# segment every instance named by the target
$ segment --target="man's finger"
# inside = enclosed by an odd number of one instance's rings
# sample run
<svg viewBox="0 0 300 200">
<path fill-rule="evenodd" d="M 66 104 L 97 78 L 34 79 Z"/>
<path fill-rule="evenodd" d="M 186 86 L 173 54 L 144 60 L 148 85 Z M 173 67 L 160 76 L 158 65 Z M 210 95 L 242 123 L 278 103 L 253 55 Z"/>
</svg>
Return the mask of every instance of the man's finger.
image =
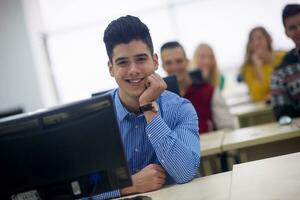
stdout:
<svg viewBox="0 0 300 200">
<path fill-rule="evenodd" d="M 159 171 L 163 173 L 165 173 L 165 171 L 162 166 L 158 165 L 159 164 L 154 164 L 154 168 Z"/>
</svg>

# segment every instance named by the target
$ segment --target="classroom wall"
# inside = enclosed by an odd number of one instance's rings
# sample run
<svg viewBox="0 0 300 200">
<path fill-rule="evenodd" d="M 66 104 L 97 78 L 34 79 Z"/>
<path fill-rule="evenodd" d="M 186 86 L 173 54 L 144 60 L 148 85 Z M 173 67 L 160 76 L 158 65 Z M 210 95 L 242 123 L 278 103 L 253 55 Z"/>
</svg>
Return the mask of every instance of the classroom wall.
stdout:
<svg viewBox="0 0 300 200">
<path fill-rule="evenodd" d="M 26 21 L 26 17 L 21 0 L 0 0 L 0 76 L 0 111 L 17 106 L 22 106 L 27 111 L 31 111 L 42 108 L 51 104 L 45 100 L 44 90 L 48 91 L 46 87 L 42 88 L 41 79 L 46 79 L 44 76 L 40 76 L 38 68 L 43 66 L 37 66 L 37 57 L 34 53 L 32 38 Z"/>
</svg>

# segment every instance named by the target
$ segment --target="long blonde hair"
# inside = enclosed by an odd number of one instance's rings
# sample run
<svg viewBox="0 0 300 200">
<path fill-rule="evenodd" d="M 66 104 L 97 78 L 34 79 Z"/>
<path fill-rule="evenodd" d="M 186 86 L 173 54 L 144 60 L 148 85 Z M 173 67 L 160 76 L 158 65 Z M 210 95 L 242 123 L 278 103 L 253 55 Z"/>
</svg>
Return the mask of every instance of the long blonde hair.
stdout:
<svg viewBox="0 0 300 200">
<path fill-rule="evenodd" d="M 215 87 L 219 87 L 220 79 L 220 74 L 218 69 L 216 60 L 215 55 L 213 49 L 209 45 L 205 43 L 202 43 L 198 45 L 194 53 L 193 60 L 193 68 L 198 68 L 197 64 L 198 62 L 198 54 L 201 49 L 206 48 L 210 50 L 212 54 L 213 62 L 213 64 L 209 74 L 208 80 L 207 80 L 211 85 Z"/>
<path fill-rule="evenodd" d="M 273 51 L 272 43 L 272 39 L 271 36 L 265 28 L 261 26 L 257 26 L 252 29 L 249 34 L 246 49 L 245 58 L 244 62 L 242 66 L 244 66 L 248 64 L 252 64 L 251 57 L 254 52 L 251 48 L 251 38 L 254 33 L 254 32 L 259 31 L 263 34 L 267 41 L 268 51 L 271 52 Z"/>
</svg>

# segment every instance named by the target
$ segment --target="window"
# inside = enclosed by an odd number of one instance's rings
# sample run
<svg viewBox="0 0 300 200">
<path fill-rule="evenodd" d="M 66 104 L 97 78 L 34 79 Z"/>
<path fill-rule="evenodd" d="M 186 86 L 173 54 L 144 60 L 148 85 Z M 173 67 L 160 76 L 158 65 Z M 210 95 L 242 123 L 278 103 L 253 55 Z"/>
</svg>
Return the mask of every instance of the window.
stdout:
<svg viewBox="0 0 300 200">
<path fill-rule="evenodd" d="M 104 30 L 111 20 L 123 15 L 130 14 L 138 16 L 149 27 L 154 43 L 155 52 L 159 53 L 160 46 L 165 42 L 172 40 L 179 40 L 185 47 L 188 55 L 191 59 L 195 46 L 201 42 L 209 43 L 214 48 L 220 69 L 233 79 L 244 56 L 246 42 L 250 29 L 257 25 L 265 26 L 272 36 L 275 49 L 290 49 L 293 45 L 286 37 L 281 22 L 281 9 L 290 1 L 282 0 L 265 1 L 255 0 L 250 1 L 242 0 L 155 0 L 148 1 L 128 0 L 124 1 L 120 0 L 101 1 L 97 0 L 39 0 L 43 21 L 46 28 L 47 41 L 50 60 L 61 103 L 88 97 L 93 93 L 117 87 L 114 79 L 110 77 L 107 65 L 108 60 L 102 39 Z M 158 73 L 164 76 L 164 71 L 160 68 Z"/>
</svg>

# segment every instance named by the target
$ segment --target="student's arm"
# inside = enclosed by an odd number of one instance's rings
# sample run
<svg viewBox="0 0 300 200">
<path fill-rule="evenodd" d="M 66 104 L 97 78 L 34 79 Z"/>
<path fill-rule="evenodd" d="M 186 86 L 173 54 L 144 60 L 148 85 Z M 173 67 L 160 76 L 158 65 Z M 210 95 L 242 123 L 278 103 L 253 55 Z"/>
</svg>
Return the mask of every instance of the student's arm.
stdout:
<svg viewBox="0 0 300 200">
<path fill-rule="evenodd" d="M 149 164 L 139 172 L 133 175 L 132 178 L 132 186 L 124 188 L 121 191 L 121 195 L 128 195 L 137 193 L 141 193 L 153 191 L 162 188 L 165 183 L 165 177 L 166 179 L 165 171 L 160 165 L 156 164 Z"/>
<path fill-rule="evenodd" d="M 191 103 L 186 100 L 184 101 L 180 100 L 181 102 L 169 108 L 165 116 L 173 117 L 177 126 L 172 131 L 170 128 L 158 113 L 151 111 L 144 112 L 147 123 L 146 132 L 160 162 L 163 167 L 173 178 L 178 183 L 183 183 L 189 181 L 196 175 L 200 161 L 200 149 L 198 129 L 198 118 L 195 110 Z M 160 94 L 166 89 L 166 85 L 162 79 L 157 74 L 153 74 L 148 77 L 148 87 L 140 97 L 139 101 L 141 106 L 153 101 L 157 99 Z"/>
<path fill-rule="evenodd" d="M 211 103 L 213 117 L 213 121 L 217 129 L 232 128 L 234 128 L 233 116 L 231 115 L 223 97 L 221 93 L 218 88 L 215 88 L 214 91 L 212 99 L 212 105 Z"/>
<path fill-rule="evenodd" d="M 288 116 L 292 117 L 294 108 L 293 107 L 292 100 L 291 100 L 289 95 L 288 90 L 285 85 L 284 78 L 276 71 L 272 74 L 271 85 L 271 92 L 272 96 L 271 101 L 273 109 L 273 112 L 275 116 L 276 120 L 279 120 L 281 116 Z"/>
<path fill-rule="evenodd" d="M 172 108 L 175 109 L 169 112 L 171 113 L 176 111 L 177 115 L 174 119 L 176 124 L 176 126 L 172 131 L 159 114 L 156 114 L 154 118 L 147 124 L 146 129 L 146 133 L 149 139 L 153 146 L 160 163 L 164 168 L 173 178 L 177 183 L 184 183 L 189 181 L 196 175 L 200 162 L 200 146 L 198 130 L 198 120 L 197 115 L 191 103 L 185 100 L 180 106 Z"/>
</svg>

